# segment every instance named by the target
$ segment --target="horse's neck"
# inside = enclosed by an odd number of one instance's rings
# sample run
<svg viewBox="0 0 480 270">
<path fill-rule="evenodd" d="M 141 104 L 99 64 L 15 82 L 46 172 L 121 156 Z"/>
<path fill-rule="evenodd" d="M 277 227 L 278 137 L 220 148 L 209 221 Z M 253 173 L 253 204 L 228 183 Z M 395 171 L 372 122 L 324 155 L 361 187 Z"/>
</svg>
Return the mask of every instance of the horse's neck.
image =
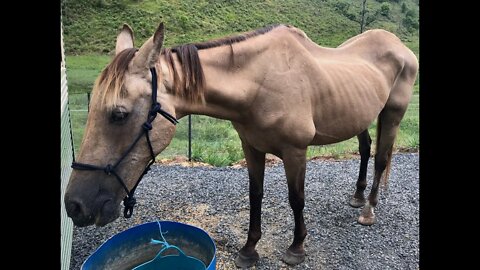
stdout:
<svg viewBox="0 0 480 270">
<path fill-rule="evenodd" d="M 180 98 L 176 98 L 175 107 L 176 113 L 178 118 L 191 114 L 196 114 L 205 115 L 217 118 L 242 122 L 245 114 L 255 94 L 255 89 L 259 89 L 257 80 L 259 74 L 253 74 L 258 71 L 245 68 L 245 65 L 251 65 L 254 60 L 253 55 L 248 49 L 236 46 L 235 53 L 230 45 L 198 51 L 205 77 L 206 86 L 204 95 L 205 99 L 205 103 L 201 104 L 192 104 Z"/>
</svg>

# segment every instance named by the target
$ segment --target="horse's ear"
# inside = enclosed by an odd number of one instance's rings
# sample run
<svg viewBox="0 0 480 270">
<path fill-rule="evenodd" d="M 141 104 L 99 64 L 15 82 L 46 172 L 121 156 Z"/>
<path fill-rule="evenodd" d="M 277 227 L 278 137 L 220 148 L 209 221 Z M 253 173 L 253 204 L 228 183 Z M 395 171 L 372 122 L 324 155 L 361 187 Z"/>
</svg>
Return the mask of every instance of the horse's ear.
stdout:
<svg viewBox="0 0 480 270">
<path fill-rule="evenodd" d="M 132 48 L 133 48 L 134 44 L 134 36 L 133 31 L 129 25 L 127 24 L 123 24 L 123 26 L 120 32 L 117 37 L 115 53 L 116 55 L 125 49 Z"/>
<path fill-rule="evenodd" d="M 153 47 L 150 53 L 147 62 L 148 60 L 148 66 L 153 68 L 155 64 L 158 60 L 163 43 L 164 39 L 164 24 L 165 23 L 161 22 L 156 31 L 153 37 Z"/>
<path fill-rule="evenodd" d="M 162 44 L 163 46 L 164 32 L 164 25 L 162 21 L 158 27 L 153 37 L 152 37 L 142 45 L 138 52 L 133 61 L 135 66 L 142 69 L 145 68 L 149 68 L 154 67 L 158 60 L 160 55 Z"/>
</svg>

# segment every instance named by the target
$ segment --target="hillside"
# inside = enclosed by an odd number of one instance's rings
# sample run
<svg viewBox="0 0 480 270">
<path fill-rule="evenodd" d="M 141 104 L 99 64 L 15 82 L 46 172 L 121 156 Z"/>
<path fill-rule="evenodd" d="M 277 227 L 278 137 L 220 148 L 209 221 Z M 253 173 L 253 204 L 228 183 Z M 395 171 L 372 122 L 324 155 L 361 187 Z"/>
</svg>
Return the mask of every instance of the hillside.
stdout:
<svg viewBox="0 0 480 270">
<path fill-rule="evenodd" d="M 355 34 L 359 33 L 360 25 L 358 21 L 362 0 L 268 0 L 264 1 L 240 0 L 128 0 L 62 0 L 62 9 L 66 55 L 99 54 L 108 54 L 114 49 L 116 36 L 121 25 L 125 22 L 132 26 L 135 32 L 136 46 L 140 46 L 152 34 L 160 21 L 164 21 L 166 26 L 165 46 L 169 46 L 204 40 L 263 27 L 270 24 L 283 23 L 293 25 L 305 31 L 312 40 L 323 46 L 336 46 Z M 367 0 L 367 15 L 375 19 L 365 29 L 383 28 L 397 34 L 418 56 L 418 0 Z"/>
</svg>

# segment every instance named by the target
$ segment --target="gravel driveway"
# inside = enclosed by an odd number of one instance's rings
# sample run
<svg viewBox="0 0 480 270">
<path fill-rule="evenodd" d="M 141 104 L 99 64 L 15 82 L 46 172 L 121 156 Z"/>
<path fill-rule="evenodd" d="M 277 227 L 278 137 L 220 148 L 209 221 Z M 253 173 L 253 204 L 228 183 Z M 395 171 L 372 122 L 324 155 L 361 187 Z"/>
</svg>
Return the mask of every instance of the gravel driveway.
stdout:
<svg viewBox="0 0 480 270">
<path fill-rule="evenodd" d="M 317 160 L 307 162 L 305 195 L 306 201 L 304 213 L 308 234 L 305 242 L 306 262 L 291 268 L 279 260 L 293 238 L 293 215 L 287 199 L 287 187 L 283 164 L 267 167 L 265 173 L 265 193 L 262 211 L 262 227 L 263 235 L 257 246 L 261 258 L 253 269 L 419 269 L 419 155 L 415 153 L 395 154 L 393 158 L 388 190 L 381 193 L 376 213 L 378 222 L 369 228 L 356 223 L 361 209 L 350 208 L 347 201 L 354 190 L 360 160 L 325 161 Z M 136 192 L 137 202 L 132 219 L 120 218 L 104 227 L 74 228 L 72 251 L 71 269 L 79 269 L 82 263 L 100 244 L 111 236 L 134 225 L 155 220 L 172 220 L 191 224 L 205 229 L 215 240 L 217 247 L 217 269 L 236 269 L 233 262 L 236 253 L 246 241 L 249 213 L 247 168 L 225 168 L 166 166 L 155 165 L 145 177 Z M 369 161 L 367 192 L 372 183 L 373 158 Z"/>
</svg>

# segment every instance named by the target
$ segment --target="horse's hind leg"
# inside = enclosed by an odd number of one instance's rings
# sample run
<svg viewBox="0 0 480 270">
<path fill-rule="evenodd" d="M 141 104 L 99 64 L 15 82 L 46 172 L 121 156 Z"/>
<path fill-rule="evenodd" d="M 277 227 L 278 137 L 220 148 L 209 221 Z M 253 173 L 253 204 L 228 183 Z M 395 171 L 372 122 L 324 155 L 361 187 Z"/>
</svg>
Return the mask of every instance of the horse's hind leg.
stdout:
<svg viewBox="0 0 480 270">
<path fill-rule="evenodd" d="M 366 204 L 362 210 L 361 214 L 358 220 L 359 223 L 363 225 L 372 225 L 375 221 L 374 209 L 378 203 L 378 197 L 380 181 L 383 175 L 386 182 L 388 176 L 393 146 L 400 122 L 406 109 L 406 105 L 405 108 L 400 108 L 394 109 L 385 107 L 379 116 L 377 126 L 377 141 L 374 167 L 375 171 L 372 187 Z"/>
<path fill-rule="evenodd" d="M 367 175 L 367 167 L 371 152 L 371 143 L 372 141 L 369 134 L 368 129 L 357 135 L 359 143 L 359 150 L 361 158 L 359 174 L 358 179 L 356 185 L 356 189 L 354 194 L 352 198 L 350 199 L 349 204 L 353 207 L 357 208 L 365 205 L 366 201 L 364 195 L 364 190 L 366 189 L 367 183 L 366 177 Z"/>
<path fill-rule="evenodd" d="M 295 265 L 304 261 L 305 257 L 305 253 L 303 244 L 307 233 L 304 221 L 303 212 L 305 202 L 304 191 L 304 185 L 306 165 L 306 149 L 293 149 L 288 151 L 284 151 L 282 154 L 288 184 L 289 198 L 290 205 L 293 211 L 295 224 L 293 242 L 284 254 L 283 261 L 288 264 Z"/>
<path fill-rule="evenodd" d="M 259 255 L 255 249 L 257 243 L 261 237 L 261 207 L 263 195 L 264 170 L 265 166 L 265 153 L 260 152 L 242 141 L 242 145 L 247 163 L 247 165 L 249 176 L 249 187 L 250 209 L 250 222 L 247 241 L 240 251 L 235 261 L 236 267 L 245 268 L 253 266 L 259 258 Z"/>
<path fill-rule="evenodd" d="M 375 221 L 374 207 L 377 205 L 380 180 L 383 176 L 385 186 L 388 179 L 393 148 L 394 141 L 401 121 L 406 111 L 413 92 L 412 90 L 418 68 L 418 62 L 412 52 L 409 57 L 402 57 L 403 61 L 403 66 L 402 71 L 398 74 L 387 101 L 383 109 L 378 117 L 377 128 L 375 163 L 374 165 L 375 171 L 374 179 L 370 193 L 368 197 L 368 201 L 364 207 L 358 220 L 362 225 L 372 225 Z"/>
</svg>

